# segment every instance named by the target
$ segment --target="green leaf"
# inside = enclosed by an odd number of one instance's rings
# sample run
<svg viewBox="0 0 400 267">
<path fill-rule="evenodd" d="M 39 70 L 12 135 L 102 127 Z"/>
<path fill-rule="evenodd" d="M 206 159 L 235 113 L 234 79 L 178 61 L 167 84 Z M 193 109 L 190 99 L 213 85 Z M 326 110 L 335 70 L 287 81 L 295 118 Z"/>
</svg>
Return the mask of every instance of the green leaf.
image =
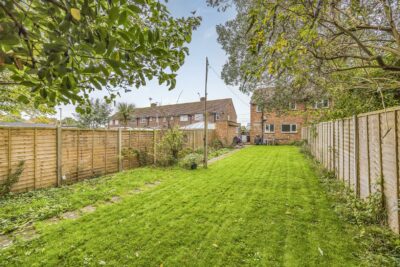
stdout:
<svg viewBox="0 0 400 267">
<path fill-rule="evenodd" d="M 127 20 L 127 13 L 128 12 L 124 11 L 120 14 L 118 21 L 118 24 L 121 25 L 125 24 Z"/>
<path fill-rule="evenodd" d="M 72 16 L 75 20 L 80 21 L 81 17 L 80 10 L 76 8 L 71 8 L 70 11 Z"/>
<path fill-rule="evenodd" d="M 137 13 L 141 13 L 142 11 L 143 10 L 135 5 L 129 5 L 126 7 L 132 11 L 132 12 Z"/>
<path fill-rule="evenodd" d="M 111 8 L 109 12 L 109 21 L 113 22 L 117 20 L 119 15 L 119 7 L 115 6 Z"/>
</svg>

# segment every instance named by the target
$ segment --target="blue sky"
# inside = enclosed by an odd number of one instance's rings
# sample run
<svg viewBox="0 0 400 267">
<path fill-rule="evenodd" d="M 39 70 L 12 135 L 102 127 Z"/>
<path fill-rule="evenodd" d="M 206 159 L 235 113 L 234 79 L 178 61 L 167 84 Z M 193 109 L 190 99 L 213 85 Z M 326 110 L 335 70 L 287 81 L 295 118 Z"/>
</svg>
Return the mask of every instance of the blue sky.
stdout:
<svg viewBox="0 0 400 267">
<path fill-rule="evenodd" d="M 138 107 L 148 107 L 150 102 L 149 98 L 152 98 L 152 102 L 158 102 L 164 105 L 169 104 L 198 101 L 199 97 L 198 93 L 204 95 L 205 56 L 208 57 L 212 69 L 209 70 L 208 91 L 208 95 L 209 99 L 232 98 L 238 115 L 238 122 L 246 125 L 249 121 L 250 117 L 249 104 L 249 96 L 241 93 L 237 88 L 226 86 L 219 76 L 223 65 L 226 61 L 227 57 L 217 41 L 216 25 L 220 24 L 234 17 L 234 10 L 230 9 L 225 12 L 218 12 L 217 10 L 206 5 L 206 0 L 171 0 L 166 4 L 170 10 L 172 15 L 177 17 L 190 16 L 190 11 L 196 11 L 196 14 L 202 17 L 202 22 L 200 27 L 193 33 L 192 42 L 188 45 L 190 54 L 186 59 L 184 66 L 178 71 L 177 84 L 176 88 L 172 91 L 168 91 L 167 87 L 158 85 L 157 81 L 150 82 L 147 86 L 137 89 L 133 88 L 132 92 L 126 93 L 121 92 L 121 97 L 117 99 L 117 102 L 126 102 L 133 103 Z M 70 116 L 74 111 L 74 106 L 63 106 L 63 117 Z M 94 97 L 102 97 L 106 92 L 97 92 L 92 95 Z M 217 72 L 218 76 L 214 73 L 213 69 Z"/>
</svg>

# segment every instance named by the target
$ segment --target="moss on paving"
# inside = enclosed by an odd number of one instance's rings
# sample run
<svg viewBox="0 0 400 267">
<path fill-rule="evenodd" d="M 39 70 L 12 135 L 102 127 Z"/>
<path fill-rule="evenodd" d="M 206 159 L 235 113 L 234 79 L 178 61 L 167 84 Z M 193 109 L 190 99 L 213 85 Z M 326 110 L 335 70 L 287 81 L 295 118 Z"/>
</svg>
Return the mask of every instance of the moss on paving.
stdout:
<svg viewBox="0 0 400 267">
<path fill-rule="evenodd" d="M 20 242 L 6 250 L 0 251 L 0 262 L 8 266 L 79 266 L 86 265 L 131 266 L 212 266 L 357 266 L 360 260 L 354 256 L 360 248 L 352 238 L 355 229 L 338 218 L 309 163 L 296 147 L 281 146 L 277 147 L 252 147 L 244 149 L 210 166 L 208 170 L 189 171 L 177 169 L 158 170 L 152 169 L 140 169 L 129 172 L 129 179 L 123 175 L 114 177 L 116 185 L 122 186 L 125 182 L 163 175 L 163 181 L 159 186 L 135 195 L 126 195 L 121 202 L 101 207 L 94 212 L 73 221 L 63 221 L 55 225 L 43 224 L 36 225 L 41 237 L 28 242 Z"/>
</svg>

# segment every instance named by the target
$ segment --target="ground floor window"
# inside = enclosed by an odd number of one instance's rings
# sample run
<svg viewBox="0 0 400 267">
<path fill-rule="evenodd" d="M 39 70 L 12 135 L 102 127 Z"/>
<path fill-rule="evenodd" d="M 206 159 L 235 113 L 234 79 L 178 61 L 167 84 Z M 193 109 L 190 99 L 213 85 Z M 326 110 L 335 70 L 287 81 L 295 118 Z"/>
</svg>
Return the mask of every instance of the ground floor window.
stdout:
<svg viewBox="0 0 400 267">
<path fill-rule="evenodd" d="M 281 127 L 281 132 L 284 133 L 297 133 L 297 125 L 295 124 L 282 124 Z"/>
<path fill-rule="evenodd" d="M 265 132 L 268 133 L 274 133 L 274 124 L 266 124 L 265 128 Z"/>
</svg>

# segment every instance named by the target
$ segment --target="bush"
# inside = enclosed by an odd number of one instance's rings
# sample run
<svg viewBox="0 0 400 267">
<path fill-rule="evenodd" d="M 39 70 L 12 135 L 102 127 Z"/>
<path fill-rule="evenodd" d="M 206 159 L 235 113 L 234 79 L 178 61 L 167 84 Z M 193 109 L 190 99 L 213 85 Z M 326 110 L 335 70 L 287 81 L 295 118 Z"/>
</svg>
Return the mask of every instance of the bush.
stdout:
<svg viewBox="0 0 400 267">
<path fill-rule="evenodd" d="M 187 155 L 179 162 L 179 164 L 180 166 L 186 169 L 195 169 L 202 161 L 202 156 L 196 153 L 192 153 Z"/>
<path fill-rule="evenodd" d="M 193 149 L 189 148 L 185 148 L 181 150 L 178 154 L 178 158 L 181 159 L 185 157 L 187 155 L 193 153 Z"/>
<path fill-rule="evenodd" d="M 183 149 L 184 139 L 183 133 L 177 128 L 172 128 L 167 130 L 165 134 L 164 134 L 158 147 L 158 151 L 161 152 L 158 160 L 158 164 L 163 166 L 167 166 L 172 165 L 178 162 L 179 156 L 179 152 Z"/>
<path fill-rule="evenodd" d="M 211 148 L 214 150 L 218 150 L 223 148 L 224 147 L 222 141 L 218 139 L 214 139 L 211 145 Z"/>
</svg>

